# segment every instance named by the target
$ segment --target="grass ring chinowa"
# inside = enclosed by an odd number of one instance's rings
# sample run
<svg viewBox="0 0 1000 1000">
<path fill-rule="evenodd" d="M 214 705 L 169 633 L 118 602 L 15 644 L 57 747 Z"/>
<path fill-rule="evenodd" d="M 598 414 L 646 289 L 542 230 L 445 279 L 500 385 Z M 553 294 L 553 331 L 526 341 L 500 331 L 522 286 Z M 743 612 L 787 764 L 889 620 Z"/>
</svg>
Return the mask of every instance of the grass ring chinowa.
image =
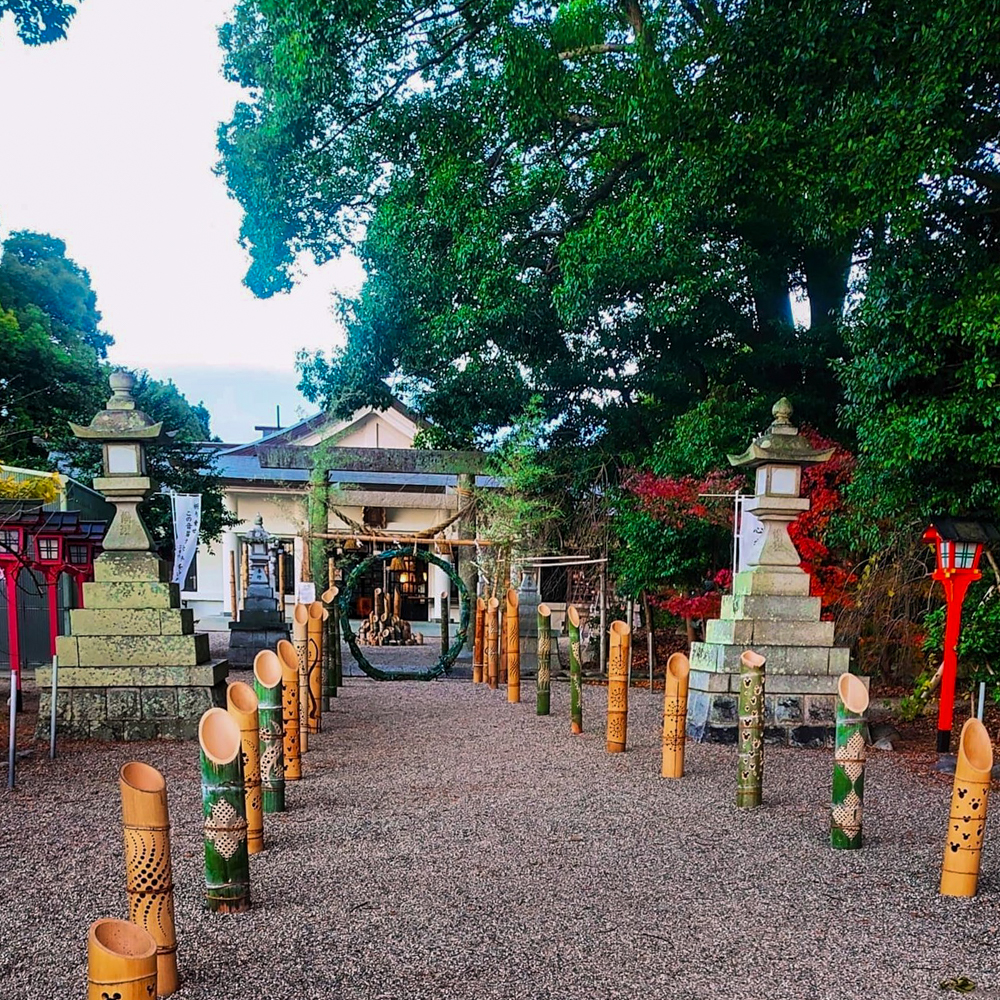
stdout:
<svg viewBox="0 0 1000 1000">
<path fill-rule="evenodd" d="M 337 599 L 340 609 L 340 619 L 344 637 L 355 659 L 365 674 L 377 680 L 431 680 L 448 671 L 458 656 L 466 641 L 470 617 L 470 602 L 468 592 L 463 582 L 449 563 L 431 553 L 411 548 L 398 548 L 371 555 L 358 564 L 350 573 L 343 591 Z M 397 557 L 413 558 L 439 566 L 458 588 L 460 599 L 460 622 L 454 641 L 433 667 L 423 670 L 384 670 L 371 664 L 359 647 L 349 620 L 349 608 L 358 582 L 369 567 L 375 563 L 387 561 Z"/>
</svg>

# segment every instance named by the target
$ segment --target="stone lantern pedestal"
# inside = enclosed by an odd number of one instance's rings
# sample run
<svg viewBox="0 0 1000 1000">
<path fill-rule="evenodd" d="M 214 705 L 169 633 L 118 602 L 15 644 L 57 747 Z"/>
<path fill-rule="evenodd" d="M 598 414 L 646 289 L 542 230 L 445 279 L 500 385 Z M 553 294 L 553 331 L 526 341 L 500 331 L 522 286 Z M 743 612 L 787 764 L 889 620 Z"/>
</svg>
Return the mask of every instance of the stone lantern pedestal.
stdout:
<svg viewBox="0 0 1000 1000">
<path fill-rule="evenodd" d="M 755 515 L 761 524 L 761 538 L 746 568 L 735 576 L 732 595 L 723 596 L 720 618 L 707 621 L 704 642 L 692 644 L 687 730 L 697 740 L 736 742 L 738 721 L 737 698 L 741 653 L 749 648 L 765 657 L 765 734 L 768 739 L 803 746 L 831 744 L 835 728 L 835 705 L 838 677 L 849 668 L 849 648 L 835 646 L 834 623 L 821 620 L 821 598 L 810 596 L 810 577 L 803 569 L 787 528 L 811 502 L 799 495 L 803 466 L 828 461 L 833 451 L 814 451 L 790 422 L 792 407 L 784 398 L 774 406 L 774 423 L 740 456 L 728 456 L 733 466 L 756 470 L 756 497 L 744 504 L 744 510 Z"/>
<path fill-rule="evenodd" d="M 153 487 L 145 471 L 145 444 L 160 439 L 162 428 L 137 409 L 131 391 L 135 381 L 129 373 L 115 372 L 110 380 L 115 395 L 87 428 L 71 425 L 76 436 L 104 444 L 104 475 L 93 483 L 117 509 L 104 542 L 104 552 L 94 561 L 94 581 L 83 583 L 83 607 L 70 611 L 70 633 L 55 640 L 58 658 L 57 731 L 68 736 L 116 740 L 196 737 L 199 718 L 212 705 L 224 706 L 228 661 L 210 659 L 208 633 L 194 633 L 193 611 L 180 608 L 179 585 L 169 582 L 169 566 L 150 549 L 150 538 L 135 508 Z M 39 726 L 47 735 L 50 709 L 51 667 L 35 672 L 40 694 Z"/>
</svg>

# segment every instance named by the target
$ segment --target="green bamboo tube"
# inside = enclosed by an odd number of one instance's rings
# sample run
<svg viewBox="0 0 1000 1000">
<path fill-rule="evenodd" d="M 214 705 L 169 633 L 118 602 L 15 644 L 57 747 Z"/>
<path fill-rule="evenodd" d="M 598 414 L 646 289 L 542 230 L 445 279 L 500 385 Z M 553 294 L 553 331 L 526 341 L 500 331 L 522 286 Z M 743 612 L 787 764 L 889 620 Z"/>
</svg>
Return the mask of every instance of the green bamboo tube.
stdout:
<svg viewBox="0 0 1000 1000">
<path fill-rule="evenodd" d="M 109 918 L 96 920 L 89 928 L 87 944 L 88 966 L 88 1000 L 148 1000 L 157 992 L 157 944 L 149 931 L 135 923 Z"/>
<path fill-rule="evenodd" d="M 309 681 L 308 667 L 309 661 L 308 651 L 309 641 L 308 633 L 309 617 L 309 605 L 297 603 L 293 613 L 293 625 L 292 629 L 293 641 L 298 667 L 298 682 L 297 686 L 299 701 L 298 727 L 301 754 L 305 754 L 308 750 Z"/>
<path fill-rule="evenodd" d="M 342 657 L 340 613 L 340 607 L 339 602 L 335 602 L 332 607 L 333 620 L 334 624 L 333 627 L 332 650 L 335 673 L 335 685 L 338 690 L 343 686 Z"/>
<path fill-rule="evenodd" d="M 514 588 L 508 588 L 506 595 L 505 623 L 507 658 L 507 694 L 509 703 L 520 703 L 520 667 L 519 644 L 519 602 L 517 592 Z"/>
<path fill-rule="evenodd" d="M 282 718 L 284 781 L 297 780 L 301 778 L 301 743 L 299 731 L 299 720 L 300 702 L 298 689 L 299 679 L 298 658 L 295 650 L 291 643 L 283 639 L 278 641 L 276 649 L 282 669 Z"/>
<path fill-rule="evenodd" d="M 551 633 L 550 627 L 551 609 L 545 603 L 538 605 L 537 614 L 537 662 L 536 685 L 536 715 L 548 715 L 550 711 L 550 667 Z"/>
<path fill-rule="evenodd" d="M 583 699 L 580 623 L 579 613 L 574 605 L 570 605 L 567 610 L 567 616 L 569 639 L 570 704 L 571 714 L 571 733 L 580 735 L 583 731 Z"/>
<path fill-rule="evenodd" d="M 764 675 L 765 657 L 748 650 L 741 655 L 741 668 L 738 701 L 738 753 L 737 806 L 745 808 L 755 808 L 761 804 L 763 767 Z"/>
<path fill-rule="evenodd" d="M 261 788 L 258 710 L 258 699 L 253 689 L 245 682 L 237 681 L 230 684 L 227 689 L 227 710 L 239 727 L 241 736 L 247 829 L 247 850 L 250 855 L 262 852 L 264 848 L 263 816 Z"/>
<path fill-rule="evenodd" d="M 285 812 L 282 703 L 282 667 L 278 656 L 272 650 L 261 650 L 254 659 L 254 687 L 258 700 L 259 743 L 262 797 L 263 813 Z"/>
<path fill-rule="evenodd" d="M 315 601 L 308 605 L 307 644 L 307 658 L 306 669 L 308 677 L 308 690 L 307 713 L 305 724 L 310 735 L 317 734 L 322 730 L 322 692 L 323 622 L 324 609 L 321 601 Z"/>
<path fill-rule="evenodd" d="M 674 653 L 668 658 L 665 673 L 664 714 L 662 749 L 661 777 L 678 778 L 683 777 L 686 731 L 686 721 L 690 665 L 688 658 L 684 653 Z"/>
<path fill-rule="evenodd" d="M 983 835 L 986 823 L 993 754 L 991 743 L 985 726 L 977 718 L 970 718 L 964 724 L 960 735 L 948 830 L 945 845 L 940 887 L 941 895 L 971 897 L 977 892 Z"/>
<path fill-rule="evenodd" d="M 126 885 L 129 903 L 129 919 L 149 932 L 156 942 L 157 996 L 168 996 L 178 988 L 177 956 L 167 795 L 164 777 L 156 768 L 144 763 L 132 760 L 120 769 L 120 779 L 126 866 Z"/>
<path fill-rule="evenodd" d="M 206 899 L 210 910 L 224 913 L 245 911 L 250 908 L 250 894 L 246 807 L 241 748 L 241 733 L 235 719 L 221 708 L 211 708 L 204 713 L 199 724 L 199 740 L 201 747 L 201 759 L 206 885 Z"/>
<path fill-rule="evenodd" d="M 630 642 L 630 627 L 623 621 L 613 621 L 610 627 L 610 637 L 608 663 L 608 700 L 606 746 L 607 752 L 612 753 L 624 752 L 626 748 L 628 700 L 628 657 Z"/>
<path fill-rule="evenodd" d="M 473 666 L 472 679 L 474 684 L 483 683 L 484 663 L 486 603 L 483 598 L 477 598 L 475 621 L 475 629 L 473 649 Z"/>
<path fill-rule="evenodd" d="M 337 626 L 336 609 L 336 600 L 339 594 L 339 588 L 332 585 L 322 595 L 323 602 L 329 606 L 324 621 L 324 640 L 323 644 L 324 656 L 324 709 L 330 710 L 330 699 L 336 697 L 338 688 L 335 660 L 336 630 Z"/>
<path fill-rule="evenodd" d="M 869 700 L 868 690 L 860 678 L 849 673 L 842 673 L 838 681 L 833 778 L 832 785 L 831 844 L 834 849 L 859 849 L 862 845 L 862 817 L 866 745 L 863 731 Z"/>
<path fill-rule="evenodd" d="M 494 597 L 489 600 L 486 613 L 486 657 L 489 688 L 495 691 L 498 687 L 499 679 L 499 664 L 498 660 L 499 654 L 499 600 Z"/>
</svg>

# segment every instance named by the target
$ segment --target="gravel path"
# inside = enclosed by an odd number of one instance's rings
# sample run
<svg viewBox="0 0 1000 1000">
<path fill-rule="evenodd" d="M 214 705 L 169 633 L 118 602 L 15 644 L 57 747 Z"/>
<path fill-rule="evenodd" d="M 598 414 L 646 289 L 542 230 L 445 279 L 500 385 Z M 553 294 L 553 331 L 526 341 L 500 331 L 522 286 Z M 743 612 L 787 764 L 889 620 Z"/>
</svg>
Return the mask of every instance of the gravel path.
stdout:
<svg viewBox="0 0 1000 1000">
<path fill-rule="evenodd" d="M 870 998 L 881 1000 L 939 995 L 939 980 L 965 974 L 979 984 L 973 996 L 1000 997 L 1000 877 L 996 839 L 1000 799 L 989 822 L 980 895 L 972 901 L 942 899 L 936 894 L 950 790 L 946 780 L 919 776 L 891 755 L 873 753 L 867 777 L 865 850 L 833 853 L 827 843 L 830 752 L 767 748 L 764 808 L 740 813 L 734 805 L 734 748 L 688 745 L 688 777 L 673 783 L 659 779 L 660 696 L 633 691 L 628 754 L 610 757 L 603 751 L 604 689 L 587 687 L 583 737 L 568 734 L 568 687 L 554 685 L 552 717 L 536 718 L 530 688 L 520 706 L 507 705 L 504 693 L 458 681 L 390 683 L 350 680 L 305 759 L 305 780 L 288 785 L 289 813 L 267 817 L 267 851 L 251 859 L 254 909 L 243 916 L 213 916 L 204 911 L 197 751 L 195 744 L 65 745 L 59 760 L 23 760 L 16 793 L 0 792 L 0 979 L 4 996 L 33 999 L 84 995 L 86 926 L 96 917 L 126 916 L 117 771 L 128 758 L 144 759 L 165 771 L 170 794 L 181 985 L 178 1000 L 218 998 L 401 1000 L 488 998 L 574 1000 Z"/>
</svg>

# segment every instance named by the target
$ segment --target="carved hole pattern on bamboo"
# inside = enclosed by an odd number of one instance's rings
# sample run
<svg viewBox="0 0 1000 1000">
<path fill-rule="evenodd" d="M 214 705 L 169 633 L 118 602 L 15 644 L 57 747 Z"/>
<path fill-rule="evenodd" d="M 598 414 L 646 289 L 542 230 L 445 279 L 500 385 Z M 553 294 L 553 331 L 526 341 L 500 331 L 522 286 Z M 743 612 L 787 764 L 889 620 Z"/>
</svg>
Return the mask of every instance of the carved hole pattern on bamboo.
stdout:
<svg viewBox="0 0 1000 1000">
<path fill-rule="evenodd" d="M 235 855 L 247 836 L 247 821 L 240 817 L 232 805 L 223 799 L 219 799 L 213 804 L 209 818 L 205 825 L 205 837 L 223 859 L 228 860 Z"/>
<path fill-rule="evenodd" d="M 278 759 L 282 756 L 282 746 L 280 742 L 271 742 L 261 756 L 261 775 L 263 784 L 270 784 L 283 778 L 283 769 Z"/>
<path fill-rule="evenodd" d="M 166 828 L 146 830 L 125 827 L 126 864 L 131 921 L 148 929 L 155 928 L 159 931 L 158 939 L 166 939 L 169 928 L 165 926 L 163 915 L 170 902 L 172 886 Z"/>
</svg>

